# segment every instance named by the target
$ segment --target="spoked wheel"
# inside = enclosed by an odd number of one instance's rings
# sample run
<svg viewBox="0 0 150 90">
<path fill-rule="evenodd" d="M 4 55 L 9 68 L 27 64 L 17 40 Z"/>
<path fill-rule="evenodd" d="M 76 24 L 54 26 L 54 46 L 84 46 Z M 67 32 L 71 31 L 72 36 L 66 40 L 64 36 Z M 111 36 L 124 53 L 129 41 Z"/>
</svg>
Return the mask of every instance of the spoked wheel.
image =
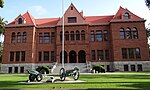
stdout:
<svg viewBox="0 0 150 90">
<path fill-rule="evenodd" d="M 61 68 L 60 71 L 60 80 L 63 81 L 64 81 L 66 77 L 65 73 L 65 69 L 63 68 Z"/>
<path fill-rule="evenodd" d="M 74 80 L 78 80 L 79 78 L 79 72 L 80 71 L 76 70 L 75 69 L 74 73 L 73 77 L 74 75 Z"/>
<path fill-rule="evenodd" d="M 42 79 L 42 74 L 38 74 L 36 77 L 36 79 L 39 83 Z"/>
<path fill-rule="evenodd" d="M 30 74 L 29 77 L 29 79 L 31 82 L 35 80 L 36 76 L 32 74 Z"/>
</svg>

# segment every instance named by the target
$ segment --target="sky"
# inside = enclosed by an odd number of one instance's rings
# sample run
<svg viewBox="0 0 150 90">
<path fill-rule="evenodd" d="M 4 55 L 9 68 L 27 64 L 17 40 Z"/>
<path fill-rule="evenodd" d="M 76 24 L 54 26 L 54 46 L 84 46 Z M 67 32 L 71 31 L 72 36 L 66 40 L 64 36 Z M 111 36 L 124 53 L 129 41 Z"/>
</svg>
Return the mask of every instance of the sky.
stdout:
<svg viewBox="0 0 150 90">
<path fill-rule="evenodd" d="M 146 20 L 145 25 L 147 28 L 149 21 L 150 23 L 150 10 L 146 7 L 145 2 L 144 0 L 64 0 L 64 10 L 65 10 L 69 7 L 72 2 L 80 13 L 81 10 L 83 10 L 84 16 L 96 16 L 111 15 L 115 15 L 121 5 L 124 8 L 126 8 L 135 14 Z M 48 18 L 61 17 L 62 15 L 62 0 L 4 0 L 4 8 L 0 8 L 0 16 L 4 18 L 9 22 L 13 21 L 15 18 L 21 14 L 23 14 L 28 11 L 34 18 Z"/>
</svg>

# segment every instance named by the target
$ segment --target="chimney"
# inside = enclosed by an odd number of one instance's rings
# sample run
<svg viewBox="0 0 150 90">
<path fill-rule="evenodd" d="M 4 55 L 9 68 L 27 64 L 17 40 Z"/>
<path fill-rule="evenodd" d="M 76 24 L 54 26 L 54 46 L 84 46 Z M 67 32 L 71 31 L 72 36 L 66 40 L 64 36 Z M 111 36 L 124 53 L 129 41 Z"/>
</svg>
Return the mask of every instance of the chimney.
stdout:
<svg viewBox="0 0 150 90">
<path fill-rule="evenodd" d="M 80 13 L 81 15 L 82 17 L 83 15 L 83 11 L 82 9 Z"/>
</svg>

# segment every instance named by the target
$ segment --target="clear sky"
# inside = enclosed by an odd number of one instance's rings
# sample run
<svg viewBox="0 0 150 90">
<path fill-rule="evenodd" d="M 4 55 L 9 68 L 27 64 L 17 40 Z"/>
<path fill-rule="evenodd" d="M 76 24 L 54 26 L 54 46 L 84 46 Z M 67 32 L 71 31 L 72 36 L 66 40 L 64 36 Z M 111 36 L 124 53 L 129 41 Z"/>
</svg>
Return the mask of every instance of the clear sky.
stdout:
<svg viewBox="0 0 150 90">
<path fill-rule="evenodd" d="M 116 13 L 120 6 L 121 6 L 124 8 L 126 8 L 135 14 L 147 20 L 146 25 L 147 26 L 150 21 L 150 12 L 146 6 L 144 0 L 64 0 L 65 5 L 65 10 L 68 8 L 71 3 L 72 2 L 79 11 L 83 10 L 84 14 L 84 15 L 89 16 L 106 15 L 112 15 L 116 14 Z M 45 18 L 56 17 L 60 17 L 62 16 L 61 5 L 62 0 L 3 0 L 5 1 L 5 5 L 4 8 L 0 8 L 0 16 L 4 17 L 5 19 L 6 20 L 10 22 L 16 18 L 19 14 L 23 14 L 27 11 L 29 11 L 32 16 L 36 18 Z"/>
</svg>

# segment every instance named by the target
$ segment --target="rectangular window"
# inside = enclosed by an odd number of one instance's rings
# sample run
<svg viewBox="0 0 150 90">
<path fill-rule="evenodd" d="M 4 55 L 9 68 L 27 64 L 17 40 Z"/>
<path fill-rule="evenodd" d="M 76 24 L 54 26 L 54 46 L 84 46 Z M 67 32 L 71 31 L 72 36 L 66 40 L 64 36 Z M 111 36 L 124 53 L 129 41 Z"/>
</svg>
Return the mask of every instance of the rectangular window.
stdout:
<svg viewBox="0 0 150 90">
<path fill-rule="evenodd" d="M 51 42 L 54 43 L 55 43 L 55 32 L 50 33 L 52 34 L 51 37 Z"/>
<path fill-rule="evenodd" d="M 49 61 L 49 51 L 44 51 L 44 61 Z"/>
<path fill-rule="evenodd" d="M 136 54 L 136 58 L 141 58 L 140 52 L 140 48 L 136 48 L 135 51 Z"/>
<path fill-rule="evenodd" d="M 77 18 L 75 17 L 68 17 L 68 23 L 76 23 L 77 22 Z"/>
<path fill-rule="evenodd" d="M 104 41 L 108 41 L 108 31 L 106 29 L 104 32 Z"/>
<path fill-rule="evenodd" d="M 142 64 L 139 64 L 137 65 L 138 69 L 137 71 L 140 72 L 138 71 L 143 71 L 142 66 Z"/>
<path fill-rule="evenodd" d="M 8 73 L 12 73 L 12 67 L 9 67 L 8 69 Z"/>
<path fill-rule="evenodd" d="M 10 52 L 10 61 L 14 61 L 14 52 Z"/>
<path fill-rule="evenodd" d="M 94 31 L 91 31 L 91 41 L 94 41 Z"/>
<path fill-rule="evenodd" d="M 18 50 L 16 53 L 16 61 L 19 61 L 20 59 L 20 52 Z"/>
<path fill-rule="evenodd" d="M 135 66 L 136 65 L 131 65 L 131 71 L 136 71 Z"/>
<path fill-rule="evenodd" d="M 25 51 L 20 52 L 22 53 L 21 60 L 24 61 L 25 61 Z"/>
<path fill-rule="evenodd" d="M 109 50 L 105 50 L 105 60 L 109 60 Z"/>
<path fill-rule="evenodd" d="M 54 51 L 51 51 L 51 61 L 54 62 L 55 62 L 55 55 Z"/>
<path fill-rule="evenodd" d="M 39 41 L 40 45 L 42 42 L 43 36 L 42 38 L 42 33 L 39 33 Z"/>
<path fill-rule="evenodd" d="M 126 48 L 122 48 L 122 57 L 123 59 L 127 59 L 127 49 Z"/>
<path fill-rule="evenodd" d="M 14 69 L 14 73 L 18 73 L 18 67 L 15 67 Z"/>
<path fill-rule="evenodd" d="M 128 65 L 124 65 L 124 71 L 129 71 Z"/>
<path fill-rule="evenodd" d="M 98 41 L 102 41 L 102 31 L 96 31 L 96 40 Z"/>
<path fill-rule="evenodd" d="M 41 61 L 42 61 L 42 52 L 38 52 L 38 60 Z"/>
<path fill-rule="evenodd" d="M 20 67 L 20 73 L 24 73 L 24 67 Z"/>
<path fill-rule="evenodd" d="M 104 57 L 103 50 L 97 50 L 97 60 L 104 60 Z"/>
<path fill-rule="evenodd" d="M 44 43 L 50 43 L 50 33 L 44 33 Z"/>
<path fill-rule="evenodd" d="M 92 54 L 92 60 L 96 60 L 95 50 L 92 50 L 91 54 L 92 52 L 91 56 Z"/>
<path fill-rule="evenodd" d="M 129 58 L 132 59 L 134 58 L 134 52 L 133 48 L 128 48 L 128 50 Z"/>
</svg>

